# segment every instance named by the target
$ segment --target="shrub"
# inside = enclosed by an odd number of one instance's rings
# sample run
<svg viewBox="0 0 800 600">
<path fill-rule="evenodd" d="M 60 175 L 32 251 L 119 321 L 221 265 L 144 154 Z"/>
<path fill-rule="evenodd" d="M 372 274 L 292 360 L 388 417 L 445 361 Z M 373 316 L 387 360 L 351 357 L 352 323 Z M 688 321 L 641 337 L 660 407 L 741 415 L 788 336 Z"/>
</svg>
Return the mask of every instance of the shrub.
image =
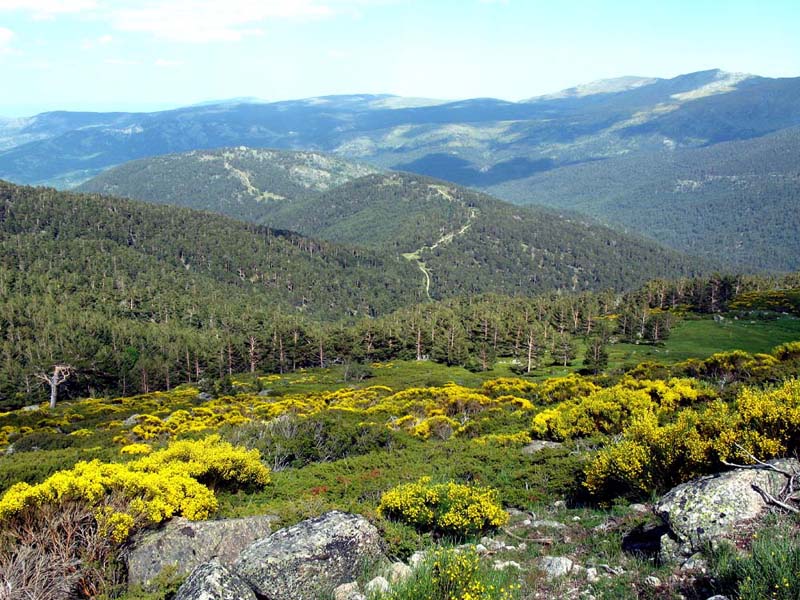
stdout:
<svg viewBox="0 0 800 600">
<path fill-rule="evenodd" d="M 263 487 L 270 482 L 269 470 L 260 462 L 260 453 L 256 450 L 247 450 L 235 447 L 229 443 L 221 440 L 220 435 L 214 435 L 201 440 L 189 440 L 173 442 L 165 449 L 146 456 L 131 464 L 131 468 L 137 471 L 156 473 L 173 473 L 179 476 L 185 475 L 213 488 L 226 486 L 247 487 Z"/>
<path fill-rule="evenodd" d="M 452 482 L 437 484 L 433 484 L 430 477 L 424 477 L 415 482 L 398 486 L 383 494 L 378 508 L 379 514 L 411 524 L 423 530 L 429 530 L 458 537 L 476 534 L 488 529 L 502 526 L 507 522 L 508 516 L 499 503 L 497 492 L 490 488 L 465 485 Z"/>
<path fill-rule="evenodd" d="M 742 388 L 733 407 L 718 400 L 709 403 L 704 410 L 684 409 L 673 422 L 661 426 L 653 413 L 643 414 L 630 422 L 620 440 L 600 451 L 586 469 L 586 487 L 595 495 L 601 497 L 645 493 L 652 490 L 662 490 L 697 476 L 723 468 L 722 461 L 751 463 L 754 456 L 764 459 L 795 450 L 800 442 L 800 381 L 792 379 L 775 389 Z"/>
<path fill-rule="evenodd" d="M 515 600 L 519 595 L 520 586 L 515 583 L 516 573 L 494 570 L 487 564 L 481 561 L 474 549 L 462 551 L 446 548 L 433 551 L 410 579 L 395 586 L 389 594 L 377 596 L 387 600 L 418 600 L 423 598 L 427 600 Z"/>
<path fill-rule="evenodd" d="M 800 598 L 800 580 L 797 575 L 800 571 L 800 542 L 797 532 L 785 527 L 770 527 L 755 534 L 749 554 L 742 556 L 735 549 L 728 545 L 722 546 L 711 553 L 711 566 L 719 592 L 744 600 L 760 600 L 764 599 L 793 600 Z"/>
</svg>

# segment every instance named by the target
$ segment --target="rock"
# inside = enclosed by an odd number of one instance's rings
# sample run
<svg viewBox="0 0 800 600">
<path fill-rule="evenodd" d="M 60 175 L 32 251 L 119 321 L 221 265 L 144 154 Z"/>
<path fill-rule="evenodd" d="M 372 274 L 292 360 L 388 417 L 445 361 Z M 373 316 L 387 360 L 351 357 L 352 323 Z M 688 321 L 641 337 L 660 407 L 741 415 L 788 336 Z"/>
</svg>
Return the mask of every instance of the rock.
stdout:
<svg viewBox="0 0 800 600">
<path fill-rule="evenodd" d="M 381 576 L 379 576 L 374 578 L 365 585 L 365 590 L 369 596 L 376 593 L 386 593 L 390 591 L 390 585 L 388 580 Z"/>
<path fill-rule="evenodd" d="M 333 590 L 333 600 L 363 600 L 364 596 L 360 592 L 359 586 L 357 582 L 351 582 L 340 585 Z"/>
<path fill-rule="evenodd" d="M 570 559 L 566 557 L 552 556 L 546 556 L 540 558 L 537 563 L 537 565 L 545 574 L 548 579 L 552 579 L 564 576 L 570 572 L 574 566 L 574 562 Z"/>
<path fill-rule="evenodd" d="M 26 412 L 30 412 L 37 411 L 41 409 L 41 405 L 35 404 L 37 405 L 31 405 L 23 406 L 20 411 Z"/>
<path fill-rule="evenodd" d="M 515 561 L 495 561 L 493 565 L 493 569 L 499 571 L 504 570 L 508 568 L 513 568 L 518 570 L 522 569 L 521 565 Z"/>
<path fill-rule="evenodd" d="M 643 514 L 649 512 L 648 507 L 644 504 L 639 503 L 635 503 L 628 506 L 629 510 L 633 512 Z"/>
<path fill-rule="evenodd" d="M 475 550 L 477 554 L 485 554 L 489 552 L 488 548 L 479 542 L 475 547 Z"/>
<path fill-rule="evenodd" d="M 266 397 L 270 396 L 273 392 L 273 390 L 271 389 L 264 389 L 260 391 L 259 390 L 258 396 L 261 397 Z"/>
<path fill-rule="evenodd" d="M 708 569 L 708 565 L 707 561 L 703 557 L 703 555 L 698 553 L 698 554 L 691 556 L 687 560 L 683 562 L 680 568 L 683 571 L 698 571 L 705 573 Z"/>
<path fill-rule="evenodd" d="M 505 548 L 505 544 L 502 542 L 486 536 L 485 536 L 480 539 L 480 543 L 489 551 L 501 551 Z M 467 547 L 470 545 L 464 545 Z"/>
<path fill-rule="evenodd" d="M 662 538 L 662 559 L 670 559 L 669 553 L 688 556 L 703 549 L 708 543 L 714 544 L 723 538 L 733 534 L 740 525 L 758 517 L 767 506 L 760 494 L 752 488 L 756 484 L 769 493 L 775 495 L 779 494 L 787 479 L 779 473 L 762 469 L 736 469 L 731 471 L 701 478 L 679 485 L 666 494 L 655 506 L 655 513 L 670 527 L 670 534 L 675 543 L 671 546 L 668 539 Z M 771 461 L 778 468 L 789 471 L 795 470 L 800 471 L 800 463 L 793 459 Z"/>
<path fill-rule="evenodd" d="M 536 528 L 562 529 L 566 529 L 566 525 L 556 521 L 548 520 L 538 520 L 531 522 L 531 527 Z"/>
<path fill-rule="evenodd" d="M 206 392 L 202 392 L 198 394 L 196 398 L 201 401 L 207 401 L 213 399 L 213 397 L 210 393 Z"/>
<path fill-rule="evenodd" d="M 426 560 L 427 553 L 423 551 L 415 551 L 409 559 L 409 564 L 412 568 L 416 568 Z M 477 552 L 477 545 L 476 550 Z"/>
<path fill-rule="evenodd" d="M 534 454 L 546 449 L 558 449 L 563 447 L 563 443 L 541 440 L 536 440 L 522 448 L 522 453 L 528 455 Z"/>
<path fill-rule="evenodd" d="M 600 579 L 596 568 L 592 567 L 586 569 L 586 578 L 589 583 L 597 583 Z"/>
<path fill-rule="evenodd" d="M 388 574 L 388 578 L 391 583 L 398 583 L 406 580 L 412 576 L 413 572 L 411 568 L 402 562 L 395 562 L 389 567 Z"/>
<path fill-rule="evenodd" d="M 123 426 L 129 428 L 134 426 L 138 424 L 142 417 L 142 414 L 135 413 L 126 418 L 122 423 Z"/>
<path fill-rule="evenodd" d="M 563 509 L 567 507 L 566 502 L 562 500 L 558 500 L 553 503 L 553 507 L 557 509 Z"/>
<path fill-rule="evenodd" d="M 713 596 L 708 598 L 707 600 L 728 600 L 730 599 L 726 596 L 722 595 L 715 595 Z"/>
<path fill-rule="evenodd" d="M 219 562 L 215 560 L 196 567 L 179 589 L 173 600 L 256 600 L 256 596 L 250 588 L 237 576 Z"/>
<path fill-rule="evenodd" d="M 231 566 L 237 559 L 241 551 L 254 542 L 269 535 L 276 517 L 267 515 L 246 518 L 209 521 L 189 521 L 183 518 L 171 519 L 160 529 L 142 534 L 133 538 L 127 559 L 129 583 L 147 587 L 166 567 L 177 568 L 177 575 L 186 575 L 196 567 L 216 557 L 224 566 Z"/>
<path fill-rule="evenodd" d="M 661 586 L 661 581 L 660 579 L 656 577 L 651 575 L 652 576 L 647 576 L 644 581 L 646 585 L 650 586 L 651 587 L 656 588 Z"/>
<path fill-rule="evenodd" d="M 322 590 L 355 580 L 360 573 L 363 565 L 385 559 L 382 542 L 378 530 L 363 517 L 334 510 L 321 516 L 278 531 L 246 548 L 233 568 L 264 600 L 317 600 Z"/>
</svg>

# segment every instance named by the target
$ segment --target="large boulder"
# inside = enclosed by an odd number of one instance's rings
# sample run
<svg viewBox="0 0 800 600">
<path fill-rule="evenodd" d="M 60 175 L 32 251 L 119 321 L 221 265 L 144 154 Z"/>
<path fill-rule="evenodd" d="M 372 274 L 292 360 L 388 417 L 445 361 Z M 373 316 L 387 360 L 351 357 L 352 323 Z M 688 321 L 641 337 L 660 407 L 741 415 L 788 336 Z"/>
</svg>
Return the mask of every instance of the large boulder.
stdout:
<svg viewBox="0 0 800 600">
<path fill-rule="evenodd" d="M 332 511 L 321 516 L 278 531 L 244 550 L 234 568 L 238 575 L 261 597 L 267 600 L 317 600 L 325 590 L 331 590 L 340 584 L 353 581 L 360 575 L 364 565 L 385 559 L 382 542 L 378 530 L 363 517 L 336 511 Z"/>
<path fill-rule="evenodd" d="M 183 518 L 170 519 L 162 528 L 139 535 L 132 540 L 127 557 L 129 583 L 149 587 L 152 581 L 165 569 L 170 569 L 178 575 L 187 575 L 196 567 L 216 557 L 221 564 L 229 566 L 235 562 L 242 550 L 257 540 L 268 537 L 272 530 L 272 524 L 278 517 L 266 515 L 245 518 L 208 521 L 189 521 Z"/>
<path fill-rule="evenodd" d="M 174 600 L 257 600 L 256 595 L 240 578 L 215 559 L 195 568 L 177 592 Z"/>
<path fill-rule="evenodd" d="M 654 507 L 655 512 L 669 528 L 669 534 L 662 537 L 662 548 L 661 557 L 666 560 L 689 556 L 701 550 L 709 544 L 713 545 L 721 539 L 731 536 L 741 525 L 760 516 L 767 506 L 761 494 L 754 489 L 754 484 L 773 496 L 780 494 L 788 479 L 780 473 L 765 469 L 735 469 L 730 471 L 700 478 L 677 486 L 667 493 Z M 784 459 L 770 462 L 776 467 L 787 472 L 800 471 L 800 463 L 793 459 Z"/>
</svg>

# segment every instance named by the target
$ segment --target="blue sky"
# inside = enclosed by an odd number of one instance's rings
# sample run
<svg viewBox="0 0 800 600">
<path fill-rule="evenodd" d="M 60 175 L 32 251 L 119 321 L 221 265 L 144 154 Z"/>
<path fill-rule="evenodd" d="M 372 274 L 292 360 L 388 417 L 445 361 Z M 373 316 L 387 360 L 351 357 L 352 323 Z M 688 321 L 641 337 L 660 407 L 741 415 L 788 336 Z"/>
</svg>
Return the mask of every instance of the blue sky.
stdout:
<svg viewBox="0 0 800 600">
<path fill-rule="evenodd" d="M 624 75 L 669 76 L 714 67 L 771 76 L 800 76 L 800 3 L 796 0 L 591 1 L 585 0 L 165 0 L 0 0 L 0 116 L 21 116 L 48 110 L 150 110 L 221 98 L 253 96 L 274 100 L 344 93 L 383 93 L 451 99 L 488 96 L 516 100 L 554 91 L 593 80 Z"/>
</svg>

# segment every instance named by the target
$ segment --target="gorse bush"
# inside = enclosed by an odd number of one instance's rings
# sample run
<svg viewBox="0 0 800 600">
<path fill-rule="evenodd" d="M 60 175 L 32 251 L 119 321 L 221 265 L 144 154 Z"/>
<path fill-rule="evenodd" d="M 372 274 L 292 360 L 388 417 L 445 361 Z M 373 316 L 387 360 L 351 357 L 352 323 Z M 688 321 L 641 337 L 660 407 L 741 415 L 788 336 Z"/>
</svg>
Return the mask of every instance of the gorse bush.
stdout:
<svg viewBox="0 0 800 600">
<path fill-rule="evenodd" d="M 103 586 L 104 576 L 99 567 L 109 562 L 114 549 L 138 529 L 159 523 L 178 514 L 193 520 L 205 519 L 217 510 L 217 500 L 211 486 L 265 486 L 270 480 L 268 469 L 261 464 L 258 452 L 236 448 L 214 435 L 203 440 L 176 442 L 164 449 L 127 463 L 106 463 L 98 460 L 78 462 L 72 469 L 59 471 L 38 484 L 18 483 L 9 488 L 0 500 L 0 562 L 15 563 L 20 547 L 34 547 L 43 555 L 54 554 L 53 561 L 58 560 L 84 590 L 83 595 L 91 596 Z M 84 542 L 67 545 L 53 542 L 62 533 Z M 15 573 L 15 577 L 38 582 L 34 573 Z M 34 588 L 20 588 L 20 594 L 35 592 Z M 76 567 L 85 561 L 87 569 Z M 58 523 L 58 531 L 53 531 L 53 523 Z"/>
<path fill-rule="evenodd" d="M 668 416 L 678 407 L 702 401 L 706 402 L 717 396 L 714 392 L 696 380 L 674 378 L 666 381 L 658 380 L 639 380 L 627 378 L 618 384 L 608 388 L 599 389 L 584 397 L 560 403 L 537 414 L 532 421 L 532 431 L 538 436 L 556 439 L 565 439 L 603 434 L 618 434 L 637 420 L 649 415 Z"/>
<path fill-rule="evenodd" d="M 384 600 L 513 600 L 519 597 L 519 584 L 515 583 L 516 575 L 496 571 L 478 557 L 474 549 L 462 551 L 446 548 L 433 551 L 426 560 L 415 572 L 411 579 L 394 587 L 390 594 L 376 596 Z"/>
<path fill-rule="evenodd" d="M 0 500 L 0 522 L 5 522 L 21 514 L 45 505 L 71 501 L 80 502 L 94 510 L 99 527 L 117 542 L 125 541 L 133 528 L 156 524 L 179 513 L 192 520 L 205 519 L 218 508 L 214 494 L 204 483 L 216 486 L 223 485 L 265 486 L 269 481 L 269 470 L 260 463 L 258 451 L 245 451 L 220 440 L 219 436 L 210 436 L 204 440 L 175 442 L 167 448 L 126 464 L 104 463 L 98 460 L 78 463 L 73 469 L 58 472 L 39 484 L 18 483 L 10 488 Z"/>
<path fill-rule="evenodd" d="M 621 439 L 601 450 L 585 470 L 586 477 L 585 486 L 595 495 L 601 497 L 642 494 L 654 490 L 662 490 L 697 476 L 724 468 L 722 461 L 750 463 L 753 456 L 764 459 L 796 451 L 800 442 L 800 380 L 788 380 L 779 388 L 763 390 L 752 388 L 743 388 L 732 407 L 720 401 L 710 402 L 704 410 L 685 409 L 679 412 L 673 422 L 661 425 L 653 412 L 644 413 L 631 420 L 622 433 Z"/>
<path fill-rule="evenodd" d="M 383 494 L 378 509 L 380 514 L 415 526 L 420 529 L 460 537 L 476 534 L 488 529 L 500 527 L 508 521 L 508 515 L 499 503 L 497 492 L 490 488 L 460 484 L 453 482 L 433 484 L 430 477 L 424 477 L 415 482 L 398 486 Z"/>
</svg>

